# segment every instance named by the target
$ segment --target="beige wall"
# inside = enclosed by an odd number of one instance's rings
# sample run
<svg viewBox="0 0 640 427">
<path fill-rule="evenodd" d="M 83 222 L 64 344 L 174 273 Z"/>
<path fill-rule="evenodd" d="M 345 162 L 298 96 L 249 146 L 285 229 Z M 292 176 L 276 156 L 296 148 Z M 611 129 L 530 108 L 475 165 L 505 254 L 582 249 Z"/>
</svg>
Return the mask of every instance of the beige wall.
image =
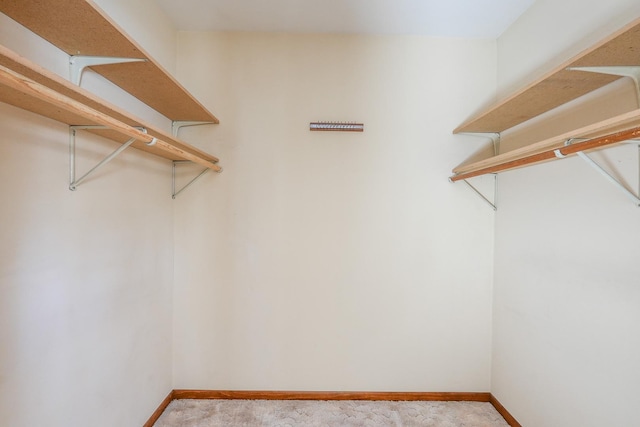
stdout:
<svg viewBox="0 0 640 427">
<path fill-rule="evenodd" d="M 221 157 L 225 173 L 207 175 L 172 203 L 168 163 L 129 150 L 74 193 L 67 191 L 67 130 L 64 126 L 2 104 L 0 108 L 2 193 L 5 200 L 0 215 L 0 412 L 9 426 L 140 425 L 172 387 L 315 390 L 492 391 L 524 425 L 600 426 L 638 424 L 633 404 L 637 399 L 638 320 L 637 208 L 575 158 L 500 175 L 499 214 L 495 214 L 464 186 L 446 182 L 451 168 L 483 146 L 482 138 L 451 135 L 450 130 L 494 98 L 497 74 L 501 94 L 525 83 L 640 14 L 634 0 L 593 4 L 574 19 L 582 1 L 539 1 L 496 43 L 491 41 L 392 36 L 347 36 L 180 33 L 177 39 L 170 26 L 149 26 L 140 2 L 98 2 L 222 119 L 220 126 L 183 129 L 183 138 Z M 67 57 L 2 18 L 0 42 L 65 76 Z M 84 85 L 162 127 L 169 122 L 90 73 Z M 600 156 L 630 183 L 637 181 L 637 151 L 625 146 Z M 314 120 L 355 120 L 365 122 L 364 134 L 310 133 L 307 124 Z M 83 134 L 80 147 L 81 166 L 86 167 L 114 148 L 113 144 Z"/>
<path fill-rule="evenodd" d="M 493 97 L 495 86 L 495 45 L 493 41 L 380 36 L 179 33 L 178 77 L 208 105 L 213 105 L 222 122 L 218 127 L 188 130 L 210 140 L 210 148 L 222 158 L 225 171 L 221 176 L 210 175 L 176 207 L 176 276 L 174 292 L 174 387 L 219 389 L 486 391 L 490 388 L 491 298 L 493 239 L 493 212 L 464 187 L 447 183 L 450 169 L 480 146 L 473 138 L 452 136 L 450 131 L 481 103 Z M 364 134 L 309 133 L 308 123 L 317 120 L 364 121 Z"/>
<path fill-rule="evenodd" d="M 0 103 L 0 193 L 3 199 L 0 213 L 0 424 L 13 427 L 124 426 L 141 426 L 171 389 L 171 293 L 173 266 L 173 214 L 170 193 L 170 162 L 127 150 L 73 192 L 68 190 L 68 128 L 64 125 Z M 68 57 L 1 15 L 0 20 L 0 43 L 65 76 Z M 85 171 L 118 145 L 83 133 L 78 140 L 79 171 Z M 105 96 L 119 100 L 122 107 L 142 112 L 141 105 L 89 73 L 84 82 Z M 149 120 L 157 120 L 157 114 L 148 111 Z M 149 50 L 160 50 L 160 44 Z"/>
<path fill-rule="evenodd" d="M 640 234 L 639 210 L 633 203 L 580 159 L 576 157 L 503 174 L 499 178 L 499 208 L 496 219 L 492 392 L 524 426 L 630 426 L 640 424 L 637 408 L 640 397 L 637 386 L 640 378 L 637 362 L 640 357 L 640 325 L 639 251 L 637 239 Z M 524 84 L 640 15 L 640 5 L 635 1 L 590 2 L 587 8 L 582 1 L 539 1 L 498 40 L 499 86 L 503 92 L 511 86 Z M 633 146 L 623 146 L 593 155 L 637 193 L 638 177 L 638 148 Z M 632 85 L 623 81 L 606 88 L 619 103 L 615 105 L 608 96 L 590 110 L 579 101 L 580 117 L 599 112 L 637 108 Z M 553 125 L 565 125 L 560 120 Z"/>
</svg>

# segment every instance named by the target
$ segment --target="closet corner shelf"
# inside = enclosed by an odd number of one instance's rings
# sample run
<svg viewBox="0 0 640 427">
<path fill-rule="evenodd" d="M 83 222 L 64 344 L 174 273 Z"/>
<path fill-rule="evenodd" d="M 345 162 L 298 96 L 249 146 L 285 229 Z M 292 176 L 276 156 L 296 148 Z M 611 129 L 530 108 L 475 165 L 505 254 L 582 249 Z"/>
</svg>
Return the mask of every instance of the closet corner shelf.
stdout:
<svg viewBox="0 0 640 427">
<path fill-rule="evenodd" d="M 546 75 L 507 98 L 495 104 L 455 129 L 453 133 L 475 133 L 498 134 L 610 83 L 624 76 L 633 77 L 639 89 L 640 69 L 640 19 L 636 19 L 625 27 L 561 65 Z M 570 149 L 563 149 L 570 140 L 593 139 L 598 144 L 582 144 L 589 149 L 600 148 L 623 141 L 617 138 L 634 134 L 635 129 L 640 129 L 640 108 L 569 132 L 482 160 L 457 166 L 450 181 L 465 180 L 474 176 L 500 172 L 555 158 L 564 157 L 565 150 L 569 154 L 577 153 L 578 144 Z M 611 67 L 632 69 L 631 76 L 627 70 L 615 71 L 616 75 L 609 74 Z M 585 67 L 595 67 L 584 71 Z"/>
</svg>

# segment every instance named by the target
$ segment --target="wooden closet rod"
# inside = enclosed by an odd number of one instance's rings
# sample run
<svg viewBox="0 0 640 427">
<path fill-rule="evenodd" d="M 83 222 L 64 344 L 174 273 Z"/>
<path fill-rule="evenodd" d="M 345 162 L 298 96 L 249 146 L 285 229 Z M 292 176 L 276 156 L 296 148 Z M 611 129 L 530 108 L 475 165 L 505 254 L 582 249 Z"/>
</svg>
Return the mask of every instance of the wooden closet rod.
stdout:
<svg viewBox="0 0 640 427">
<path fill-rule="evenodd" d="M 500 172 L 511 169 L 527 166 L 531 164 L 563 157 L 584 151 L 601 148 L 621 142 L 637 138 L 640 136 L 640 126 L 584 141 L 573 143 L 557 149 L 552 149 L 518 159 L 509 161 L 473 171 L 454 175 L 449 179 L 453 182 L 487 174 Z"/>
<path fill-rule="evenodd" d="M 77 101 L 53 90 L 5 67 L 0 65 L 0 83 L 26 94 L 89 120 L 93 123 L 105 126 L 124 135 L 146 143 L 154 142 L 157 147 L 165 151 L 173 153 L 186 160 L 191 161 L 218 172 L 223 171 L 220 166 L 192 154 L 180 148 L 152 136 Z"/>
</svg>

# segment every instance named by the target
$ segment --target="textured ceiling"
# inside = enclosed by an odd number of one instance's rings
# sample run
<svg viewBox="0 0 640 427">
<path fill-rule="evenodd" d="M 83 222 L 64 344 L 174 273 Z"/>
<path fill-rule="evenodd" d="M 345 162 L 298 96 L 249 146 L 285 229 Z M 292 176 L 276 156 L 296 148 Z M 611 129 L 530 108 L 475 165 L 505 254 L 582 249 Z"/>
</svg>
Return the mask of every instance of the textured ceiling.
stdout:
<svg viewBox="0 0 640 427">
<path fill-rule="evenodd" d="M 435 36 L 496 38 L 536 0 L 155 0 L 165 11 L 179 30 L 198 31 L 256 31 L 279 32 L 331 33 L 394 34 L 417 34 Z"/>
</svg>

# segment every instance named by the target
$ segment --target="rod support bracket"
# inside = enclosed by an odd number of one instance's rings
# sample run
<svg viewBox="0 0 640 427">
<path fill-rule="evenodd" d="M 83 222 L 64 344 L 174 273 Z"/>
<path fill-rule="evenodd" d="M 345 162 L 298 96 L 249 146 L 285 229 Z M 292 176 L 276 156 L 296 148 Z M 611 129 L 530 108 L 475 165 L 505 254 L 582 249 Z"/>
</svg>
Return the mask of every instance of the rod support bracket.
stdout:
<svg viewBox="0 0 640 427">
<path fill-rule="evenodd" d="M 608 181 L 623 192 L 626 196 L 632 200 L 636 206 L 640 207 L 640 198 L 629 189 L 610 173 L 606 170 L 592 158 L 582 151 L 579 151 L 575 154 L 582 159 L 587 164 L 602 175 Z M 639 190 L 640 188 L 640 145 L 637 140 L 628 140 L 627 143 L 638 145 L 639 150 L 638 158 Z M 570 145 L 575 141 L 585 141 L 585 138 L 569 138 L 564 143 L 565 147 Z M 559 149 L 553 151 L 558 158 L 563 158 L 568 156 L 562 154 Z"/>
<path fill-rule="evenodd" d="M 194 164 L 190 161 L 186 160 L 174 160 L 172 163 L 172 199 L 176 199 L 177 196 L 196 181 L 212 169 L 205 168 L 196 176 L 192 179 L 180 189 L 176 189 L 176 170 L 178 165 L 185 164 Z M 222 172 L 221 168 L 218 172 Z"/>
<path fill-rule="evenodd" d="M 93 173 L 112 160 L 137 140 L 132 138 L 125 142 L 119 147 L 79 178 L 76 178 L 76 136 L 77 130 L 84 130 L 109 129 L 105 126 L 97 125 L 73 125 L 69 127 L 70 138 L 69 143 L 69 188 L 71 191 L 75 191 L 80 183 Z M 140 127 L 134 127 L 144 133 L 147 133 L 146 128 Z M 154 138 L 152 142 L 156 139 Z"/>
<path fill-rule="evenodd" d="M 493 202 L 466 179 L 462 180 L 467 186 L 487 204 L 495 211 L 497 211 L 498 181 L 498 177 L 496 173 L 493 173 L 494 183 L 494 189 Z M 492 144 L 494 155 L 498 155 L 500 152 L 501 132 L 462 132 L 461 135 L 467 135 L 479 137 L 489 138 Z M 451 176 L 448 179 L 450 183 L 455 183 Z"/>
<path fill-rule="evenodd" d="M 637 207 L 640 207 L 640 198 L 635 194 L 621 182 L 598 163 L 592 158 L 585 153 L 581 151 L 575 153 L 595 170 L 600 173 L 603 177 L 613 185 L 623 192 Z M 639 145 L 638 161 L 639 187 L 640 185 L 640 147 Z"/>
<path fill-rule="evenodd" d="M 563 158 L 567 157 L 567 156 L 561 153 L 560 149 L 556 149 L 553 151 L 556 158 Z"/>
<path fill-rule="evenodd" d="M 466 179 L 462 179 L 463 182 L 478 196 L 495 211 L 497 211 L 497 206 L 498 184 L 498 178 L 496 173 L 490 175 L 493 175 L 494 181 L 494 187 L 493 202 L 478 189 Z M 456 183 L 450 176 L 448 179 L 450 183 Z"/>
</svg>

